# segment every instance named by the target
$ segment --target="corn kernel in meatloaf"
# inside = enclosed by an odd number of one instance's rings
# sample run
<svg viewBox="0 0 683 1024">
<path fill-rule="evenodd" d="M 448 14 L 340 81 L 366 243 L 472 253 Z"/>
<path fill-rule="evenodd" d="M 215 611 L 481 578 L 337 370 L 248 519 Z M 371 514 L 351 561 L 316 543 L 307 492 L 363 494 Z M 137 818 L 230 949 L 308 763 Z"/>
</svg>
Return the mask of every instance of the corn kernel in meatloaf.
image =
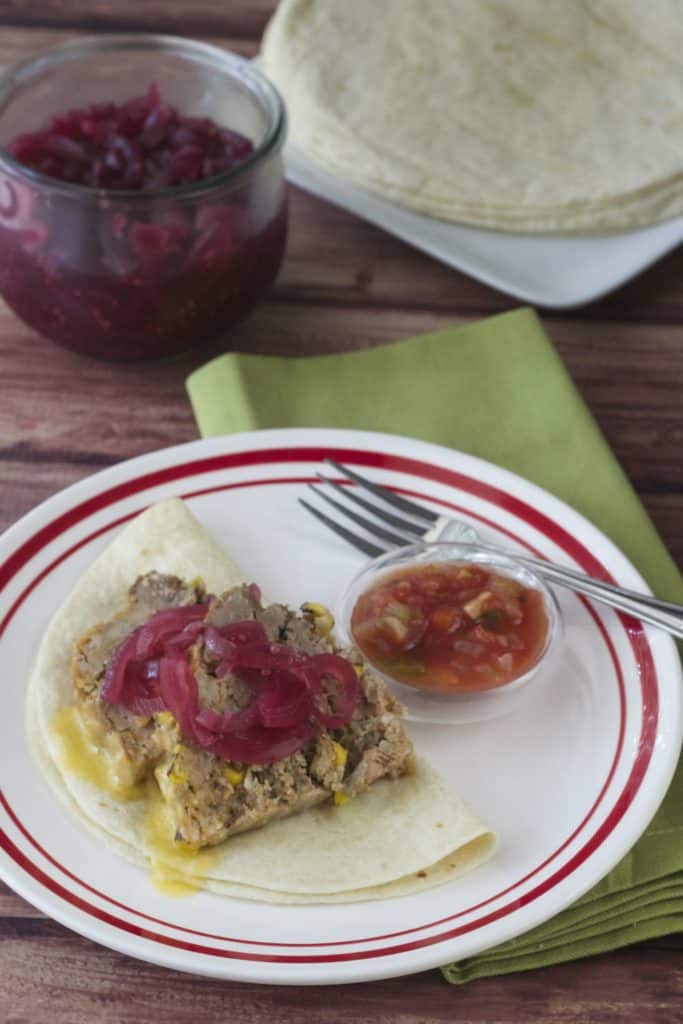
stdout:
<svg viewBox="0 0 683 1024">
<path fill-rule="evenodd" d="M 302 811 L 337 796 L 338 804 L 358 795 L 382 777 L 397 778 L 407 770 L 412 749 L 400 719 L 401 709 L 381 680 L 366 670 L 357 651 L 343 653 L 357 666 L 360 678 L 360 697 L 351 721 L 342 729 L 321 732 L 296 753 L 273 764 L 261 766 L 227 762 L 183 739 L 172 716 L 166 711 L 146 718 L 107 704 L 99 697 L 107 663 L 120 642 L 159 609 L 205 600 L 201 588 L 189 587 L 178 579 L 152 573 L 140 578 L 131 589 L 129 608 L 114 619 L 91 630 L 76 645 L 73 663 L 74 690 L 86 722 L 96 723 L 127 762 L 132 782 L 154 774 L 160 788 L 175 838 L 196 847 L 218 844 L 229 836 Z M 325 620 L 310 614 L 299 615 L 283 605 L 262 606 L 248 586 L 239 586 L 210 601 L 206 622 L 217 626 L 254 619 L 264 624 L 269 640 L 312 654 L 335 650 L 327 629 L 316 628 Z M 201 636 L 187 654 L 198 683 L 200 703 L 219 713 L 242 708 L 252 699 L 249 687 L 234 676 L 215 677 L 216 665 L 205 650 Z"/>
</svg>

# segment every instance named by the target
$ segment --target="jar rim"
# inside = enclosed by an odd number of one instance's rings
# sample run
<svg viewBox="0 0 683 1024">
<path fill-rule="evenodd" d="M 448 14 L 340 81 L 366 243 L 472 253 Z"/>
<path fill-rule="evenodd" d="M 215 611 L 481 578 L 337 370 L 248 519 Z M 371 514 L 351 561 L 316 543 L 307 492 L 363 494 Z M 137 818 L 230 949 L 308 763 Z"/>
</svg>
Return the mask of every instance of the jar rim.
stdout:
<svg viewBox="0 0 683 1024">
<path fill-rule="evenodd" d="M 285 138 L 287 121 L 285 105 L 279 91 L 258 69 L 253 62 L 232 52 L 210 44 L 175 36 L 158 34 L 104 34 L 71 41 L 38 54 L 12 67 L 0 77 L 0 115 L 7 104 L 15 90 L 46 69 L 99 52 L 149 50 L 172 52 L 216 64 L 241 81 L 260 105 L 268 120 L 266 134 L 254 150 L 241 164 L 201 181 L 149 190 L 101 188 L 62 181 L 39 172 L 13 158 L 5 147 L 0 146 L 0 170 L 3 166 L 35 184 L 77 198 L 124 200 L 131 202 L 198 197 L 246 177 L 260 164 L 282 147 Z"/>
</svg>

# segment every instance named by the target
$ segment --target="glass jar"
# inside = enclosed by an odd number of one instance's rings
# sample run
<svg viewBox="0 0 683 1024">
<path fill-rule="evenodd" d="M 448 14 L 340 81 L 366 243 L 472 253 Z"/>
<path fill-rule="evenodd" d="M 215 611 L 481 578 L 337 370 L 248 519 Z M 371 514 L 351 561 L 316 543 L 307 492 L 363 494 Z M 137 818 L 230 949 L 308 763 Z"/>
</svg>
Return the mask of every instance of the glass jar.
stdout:
<svg viewBox="0 0 683 1024">
<path fill-rule="evenodd" d="M 0 293 L 17 315 L 43 335 L 75 351 L 100 358 L 122 360 L 146 359 L 177 354 L 220 334 L 245 315 L 273 283 L 283 258 L 287 227 L 286 187 L 281 154 L 286 120 L 283 102 L 274 87 L 245 59 L 212 46 L 179 38 L 159 36 L 104 36 L 71 43 L 22 64 L 0 79 Z M 242 164 L 202 181 L 155 190 L 100 189 L 64 182 L 29 169 L 11 157 L 5 147 L 17 135 L 42 129 L 51 116 L 102 103 L 120 103 L 146 92 L 155 83 L 163 100 L 185 116 L 208 118 L 251 139 L 254 150 Z"/>
</svg>

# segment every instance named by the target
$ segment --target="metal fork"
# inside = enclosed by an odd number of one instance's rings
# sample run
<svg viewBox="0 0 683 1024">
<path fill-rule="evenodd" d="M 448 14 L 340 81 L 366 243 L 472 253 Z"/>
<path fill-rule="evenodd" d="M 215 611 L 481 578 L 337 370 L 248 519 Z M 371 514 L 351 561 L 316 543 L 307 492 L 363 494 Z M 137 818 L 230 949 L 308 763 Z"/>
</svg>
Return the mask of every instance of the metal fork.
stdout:
<svg viewBox="0 0 683 1024">
<path fill-rule="evenodd" d="M 327 527 L 354 547 L 372 558 L 380 556 L 392 548 L 418 542 L 455 541 L 462 543 L 481 543 L 476 530 L 467 523 L 438 514 L 370 480 L 357 472 L 328 458 L 326 462 L 347 480 L 344 486 L 318 472 L 319 484 L 308 485 L 311 490 L 344 517 L 381 541 L 383 546 L 366 539 L 303 499 L 298 499 L 301 505 Z M 571 590 L 632 615 L 683 640 L 683 606 L 595 579 L 574 570 L 545 561 L 519 554 L 515 550 L 512 557 L 548 582 Z M 328 491 L 333 491 L 375 518 L 370 518 L 332 496 Z M 349 483 L 355 484 L 375 500 L 360 495 Z"/>
</svg>

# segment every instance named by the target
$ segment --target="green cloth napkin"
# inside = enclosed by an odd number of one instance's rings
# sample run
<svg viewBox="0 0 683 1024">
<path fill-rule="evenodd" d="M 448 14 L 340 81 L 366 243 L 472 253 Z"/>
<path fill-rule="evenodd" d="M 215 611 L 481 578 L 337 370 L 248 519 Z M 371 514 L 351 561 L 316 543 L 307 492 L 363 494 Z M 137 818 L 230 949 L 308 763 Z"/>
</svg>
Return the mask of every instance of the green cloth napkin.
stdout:
<svg viewBox="0 0 683 1024">
<path fill-rule="evenodd" d="M 202 436 L 276 427 L 333 427 L 385 431 L 443 444 L 487 459 L 530 479 L 565 500 L 600 527 L 630 558 L 660 598 L 683 602 L 683 580 L 532 310 L 522 309 L 463 326 L 360 352 L 298 359 L 228 354 L 215 359 L 191 375 L 186 384 Z M 443 967 L 445 977 L 453 983 L 563 962 L 683 929 L 683 763 L 679 765 L 673 784 L 654 820 L 630 853 L 589 894 L 545 924 L 473 958 Z"/>
</svg>

